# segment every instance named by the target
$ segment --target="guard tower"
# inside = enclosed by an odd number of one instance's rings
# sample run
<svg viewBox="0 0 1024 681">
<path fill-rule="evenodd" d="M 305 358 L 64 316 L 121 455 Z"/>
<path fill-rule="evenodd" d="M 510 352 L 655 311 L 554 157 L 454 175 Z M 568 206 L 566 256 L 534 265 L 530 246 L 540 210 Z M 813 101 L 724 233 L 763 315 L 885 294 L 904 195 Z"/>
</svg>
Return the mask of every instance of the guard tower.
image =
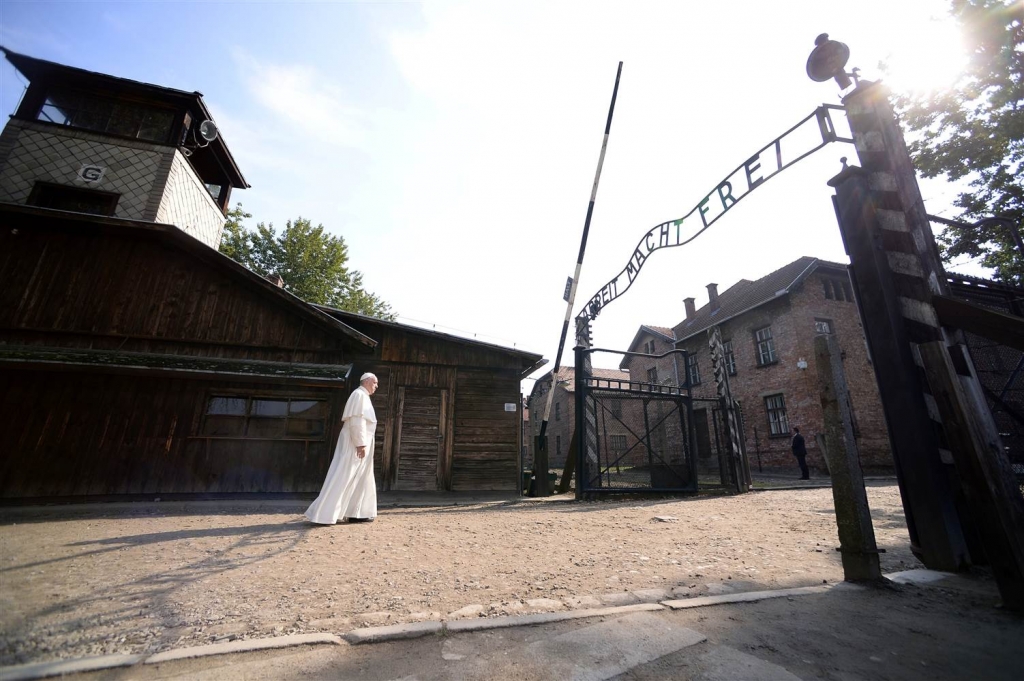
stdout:
<svg viewBox="0 0 1024 681">
<path fill-rule="evenodd" d="M 0 135 L 0 201 L 47 208 L 172 224 L 216 250 L 219 245 L 232 188 L 249 187 L 220 135 L 199 92 L 188 92 L 124 79 L 37 59 L 1 48 L 9 62 L 30 82 L 23 99 Z"/>
</svg>

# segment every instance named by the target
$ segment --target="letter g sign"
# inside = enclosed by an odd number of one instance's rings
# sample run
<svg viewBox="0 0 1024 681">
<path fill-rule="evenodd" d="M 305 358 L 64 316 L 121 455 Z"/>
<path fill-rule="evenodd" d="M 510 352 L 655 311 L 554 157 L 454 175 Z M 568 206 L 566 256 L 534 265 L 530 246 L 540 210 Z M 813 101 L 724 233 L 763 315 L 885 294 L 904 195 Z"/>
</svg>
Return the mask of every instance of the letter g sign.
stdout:
<svg viewBox="0 0 1024 681">
<path fill-rule="evenodd" d="M 103 178 L 106 168 L 104 167 L 94 165 L 84 164 L 80 169 L 78 173 L 78 178 L 88 183 L 94 183 L 98 182 Z"/>
</svg>

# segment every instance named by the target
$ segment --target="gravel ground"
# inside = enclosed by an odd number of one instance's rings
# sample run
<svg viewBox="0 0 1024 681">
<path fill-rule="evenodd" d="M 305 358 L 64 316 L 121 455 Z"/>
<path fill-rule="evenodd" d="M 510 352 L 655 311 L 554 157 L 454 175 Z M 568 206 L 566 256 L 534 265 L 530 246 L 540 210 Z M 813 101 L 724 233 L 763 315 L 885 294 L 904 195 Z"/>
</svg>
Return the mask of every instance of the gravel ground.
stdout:
<svg viewBox="0 0 1024 681">
<path fill-rule="evenodd" d="M 225 640 L 319 631 L 339 633 L 359 627 L 427 619 L 491 616 L 647 600 L 838 581 L 843 578 L 830 488 L 761 491 L 739 496 L 664 500 L 577 502 L 563 497 L 429 508 L 384 508 L 374 524 L 309 525 L 300 515 L 305 503 L 213 502 L 178 505 L 152 503 L 0 510 L 0 666 L 113 653 L 141 653 Z M 871 483 L 868 491 L 884 573 L 921 566 L 911 553 L 896 483 Z"/>
</svg>

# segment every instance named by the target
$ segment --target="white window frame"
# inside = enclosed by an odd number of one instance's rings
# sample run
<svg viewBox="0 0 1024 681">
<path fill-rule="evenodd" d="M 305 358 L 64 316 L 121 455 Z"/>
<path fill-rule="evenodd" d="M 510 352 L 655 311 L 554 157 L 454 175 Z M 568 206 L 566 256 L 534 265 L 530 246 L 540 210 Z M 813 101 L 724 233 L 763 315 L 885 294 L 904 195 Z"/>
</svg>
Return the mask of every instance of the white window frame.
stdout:
<svg viewBox="0 0 1024 681">
<path fill-rule="evenodd" d="M 790 431 L 784 395 L 783 392 L 763 397 L 769 426 L 769 432 L 770 436 L 788 436 Z"/>
<path fill-rule="evenodd" d="M 757 361 L 759 366 L 767 366 L 777 362 L 777 357 L 770 325 L 754 331 L 754 335 L 757 353 Z"/>
</svg>

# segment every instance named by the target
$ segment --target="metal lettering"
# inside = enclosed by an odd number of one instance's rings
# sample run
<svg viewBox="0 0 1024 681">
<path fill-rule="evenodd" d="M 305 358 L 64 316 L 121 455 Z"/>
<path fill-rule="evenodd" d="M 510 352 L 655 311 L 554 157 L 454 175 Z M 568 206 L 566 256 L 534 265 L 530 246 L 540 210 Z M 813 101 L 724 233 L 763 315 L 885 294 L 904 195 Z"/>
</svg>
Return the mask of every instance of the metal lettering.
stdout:
<svg viewBox="0 0 1024 681">
<path fill-rule="evenodd" d="M 760 169 L 760 156 L 757 154 L 744 163 L 744 167 L 749 191 L 754 189 L 764 181 L 764 177 L 753 178 L 753 172 Z"/>
<path fill-rule="evenodd" d="M 852 139 L 836 136 L 830 116 L 830 110 L 845 110 L 837 105 L 823 105 L 751 156 L 719 182 L 714 192 L 705 196 L 699 203 L 681 218 L 659 224 L 645 234 L 635 248 L 624 269 L 599 291 L 578 315 L 594 319 L 603 307 L 627 291 L 638 275 L 646 259 L 657 249 L 686 245 L 706 230 L 753 190 L 778 173 L 832 142 L 838 141 L 852 143 Z M 788 163 L 783 160 L 782 141 L 812 120 L 821 138 L 820 142 L 799 152 Z M 773 147 L 777 167 L 768 173 L 763 167 L 763 154 Z M 711 196 L 717 192 L 722 207 L 720 211 L 709 206 Z M 742 179 L 746 179 L 746 190 L 736 191 L 737 182 L 742 187 Z M 624 274 L 628 280 L 622 288 L 617 284 Z M 699 224 L 691 219 L 695 212 L 701 217 Z M 802 142 L 803 137 L 795 134 L 792 139 Z M 674 241 L 670 231 L 673 224 L 675 228 Z M 691 228 L 684 233 L 683 226 Z"/>
<path fill-rule="evenodd" d="M 732 186 L 727 180 L 724 181 L 718 186 L 717 191 L 721 200 L 723 208 L 723 212 L 729 209 L 732 205 L 725 202 L 728 198 L 734 205 L 737 201 L 732 195 Z M 727 188 L 727 191 L 723 193 L 723 188 Z"/>
</svg>

